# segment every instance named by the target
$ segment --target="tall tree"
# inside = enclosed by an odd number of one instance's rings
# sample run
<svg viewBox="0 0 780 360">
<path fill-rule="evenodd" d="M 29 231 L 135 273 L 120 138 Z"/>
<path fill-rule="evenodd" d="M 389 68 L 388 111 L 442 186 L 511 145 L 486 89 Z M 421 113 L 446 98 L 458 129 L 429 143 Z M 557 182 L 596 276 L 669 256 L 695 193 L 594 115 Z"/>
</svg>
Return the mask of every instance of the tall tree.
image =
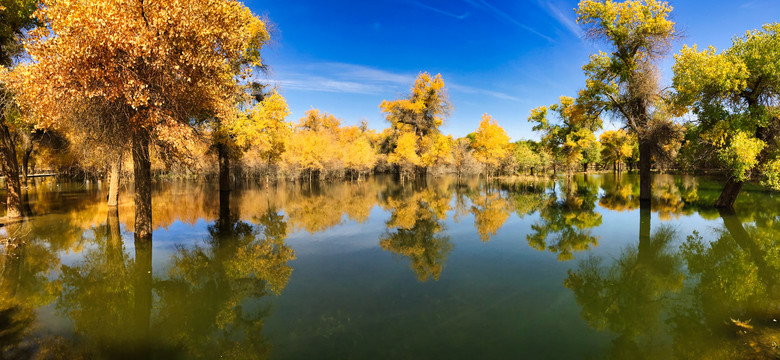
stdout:
<svg viewBox="0 0 780 360">
<path fill-rule="evenodd" d="M 238 154 L 253 150 L 267 164 L 266 177 L 281 158 L 289 142 L 292 131 L 292 125 L 286 119 L 290 112 L 286 101 L 278 91 L 274 90 L 258 99 L 254 106 L 244 111 L 230 121 L 226 122 L 224 130 L 227 134 L 221 136 L 227 137 L 227 144 L 233 144 Z M 224 169 L 220 169 L 220 182 L 229 182 L 229 174 L 222 175 Z M 220 188 L 228 188 L 227 184 L 221 184 Z M 224 172 L 229 172 L 229 166 L 225 166 Z M 220 156 L 229 156 L 229 153 Z"/>
<path fill-rule="evenodd" d="M 400 138 L 408 133 L 415 137 L 415 145 L 414 152 L 417 157 L 421 157 L 422 162 L 413 165 L 418 167 L 424 165 L 424 171 L 431 166 L 440 164 L 447 157 L 442 155 L 449 152 L 449 145 L 441 135 L 439 129 L 450 112 L 451 108 L 441 75 L 431 76 L 427 71 L 418 75 L 409 95 L 405 98 L 392 101 L 383 101 L 380 105 L 380 109 L 385 113 L 393 131 L 393 147 L 400 143 Z M 395 163 L 402 167 L 406 164 Z M 411 137 L 407 136 L 406 141 Z"/>
<path fill-rule="evenodd" d="M 192 119 L 214 114 L 227 119 L 236 111 L 233 99 L 239 88 L 236 78 L 250 76 L 252 68 L 262 66 L 259 49 L 269 40 L 266 25 L 241 3 L 233 0 L 222 0 L 167 2 L 105 0 L 95 1 L 67 1 L 44 0 L 35 14 L 42 25 L 31 32 L 27 48 L 33 61 L 20 68 L 22 80 L 16 90 L 46 123 L 68 123 L 79 128 L 96 128 L 119 127 L 128 129 L 127 136 L 131 138 L 135 186 L 135 236 L 142 238 L 151 237 L 151 168 L 149 148 L 152 137 L 160 137 L 174 145 L 187 140 L 181 136 Z M 73 117 L 74 109 L 81 108 L 111 109 L 110 115 L 87 118 Z"/>
<path fill-rule="evenodd" d="M 543 106 L 532 109 L 528 121 L 535 124 L 532 130 L 542 132 L 542 143 L 544 148 L 554 155 L 556 161 L 562 161 L 569 172 L 577 164 L 582 162 L 586 164 L 595 160 L 592 151 L 595 141 L 594 132 L 602 127 L 602 120 L 599 115 L 590 113 L 587 107 L 573 98 L 566 96 L 560 96 L 559 103 L 548 106 Z M 547 116 L 551 112 L 556 116 L 552 119 Z"/>
<path fill-rule="evenodd" d="M 485 175 L 489 177 L 494 169 L 498 166 L 501 161 L 510 154 L 510 150 L 509 137 L 504 129 L 488 114 L 484 114 L 478 128 L 475 133 L 475 138 L 471 145 L 474 149 L 474 157 L 485 167 Z"/>
<path fill-rule="evenodd" d="M 22 217 L 21 190 L 21 184 L 19 178 L 19 168 L 16 150 L 16 142 L 12 133 L 13 126 L 9 127 L 13 117 L 19 117 L 13 92 L 7 87 L 7 70 L 13 66 L 15 61 L 22 50 L 21 40 L 26 32 L 37 24 L 37 20 L 31 16 L 36 7 L 37 1 L 33 0 L 20 0 L 16 1 L 5 1 L 0 4 L 0 164 L 5 178 L 7 198 L 7 210 L 6 217 L 11 218 Z"/>
<path fill-rule="evenodd" d="M 780 132 L 780 115 L 776 106 L 780 97 L 780 64 L 777 60 L 777 54 L 780 49 L 780 23 L 766 24 L 762 29 L 748 32 L 742 37 L 734 38 L 732 47 L 720 53 L 713 47 L 700 51 L 696 46 L 690 47 L 686 46 L 675 56 L 674 75 L 673 80 L 679 103 L 691 107 L 700 128 L 698 140 L 715 149 L 718 159 L 728 171 L 728 180 L 715 205 L 722 208 L 732 208 L 743 185 L 754 173 L 761 172 L 765 175 L 765 184 L 775 189 L 780 189 L 780 149 L 776 143 Z"/>
<path fill-rule="evenodd" d="M 618 130 L 611 130 L 605 131 L 600 135 L 599 139 L 602 145 L 602 151 L 601 149 L 602 159 L 607 163 L 612 163 L 614 171 L 618 172 L 622 170 L 620 167 L 621 163 L 625 162 L 631 155 L 633 147 L 633 140 L 626 131 L 620 129 Z"/>
<path fill-rule="evenodd" d="M 586 75 L 586 88 L 579 93 L 580 102 L 587 105 L 589 112 L 597 114 L 604 112 L 612 113 L 623 120 L 628 128 L 637 135 L 639 147 L 640 199 L 651 200 L 651 184 L 650 175 L 653 146 L 653 137 L 650 131 L 650 126 L 653 110 L 660 100 L 656 62 L 667 53 L 675 34 L 675 23 L 668 19 L 672 8 L 665 2 L 654 0 L 629 0 L 622 2 L 614 2 L 610 0 L 582 0 L 577 10 L 578 23 L 582 25 L 589 38 L 606 42 L 610 46 L 611 53 L 601 52 L 591 55 L 590 62 L 583 67 Z"/>
</svg>

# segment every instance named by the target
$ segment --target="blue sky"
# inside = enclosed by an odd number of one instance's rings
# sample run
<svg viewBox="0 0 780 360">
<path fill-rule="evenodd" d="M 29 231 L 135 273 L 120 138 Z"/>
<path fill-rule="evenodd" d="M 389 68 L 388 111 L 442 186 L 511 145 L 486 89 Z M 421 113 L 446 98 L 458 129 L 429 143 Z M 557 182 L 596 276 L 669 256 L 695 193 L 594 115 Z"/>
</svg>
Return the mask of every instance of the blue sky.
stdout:
<svg viewBox="0 0 780 360">
<path fill-rule="evenodd" d="M 264 50 L 264 60 L 271 68 L 267 80 L 277 83 L 291 108 L 290 120 L 296 121 L 312 106 L 334 114 L 346 124 L 356 124 L 365 118 L 373 129 L 382 129 L 388 126 L 378 107 L 382 100 L 398 99 L 408 92 L 416 75 L 422 71 L 442 74 L 454 109 L 441 131 L 459 137 L 475 130 L 482 114 L 492 114 L 514 139 L 537 138 L 526 119 L 530 110 L 536 106 L 554 104 L 561 95 L 575 96 L 585 82 L 581 69 L 591 53 L 607 49 L 607 45 L 583 39 L 575 19 L 576 0 L 537 0 L 519 1 L 497 0 L 268 0 L 244 2 L 257 14 L 266 17 L 275 26 L 271 45 Z M 676 53 L 684 44 L 715 45 L 719 50 L 730 46 L 731 38 L 769 22 L 780 21 L 780 0 L 733 1 L 713 0 L 709 1 L 669 1 L 674 8 L 672 15 L 685 37 L 674 44 L 672 53 Z M 671 85 L 672 54 L 661 63 L 664 86 Z"/>
</svg>

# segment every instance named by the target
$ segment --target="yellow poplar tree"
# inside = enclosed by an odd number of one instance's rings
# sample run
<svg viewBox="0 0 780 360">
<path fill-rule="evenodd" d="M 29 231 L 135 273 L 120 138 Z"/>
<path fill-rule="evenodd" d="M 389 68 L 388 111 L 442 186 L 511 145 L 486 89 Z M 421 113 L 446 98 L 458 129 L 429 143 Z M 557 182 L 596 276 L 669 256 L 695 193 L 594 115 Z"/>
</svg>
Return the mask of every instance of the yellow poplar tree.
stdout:
<svg viewBox="0 0 780 360">
<path fill-rule="evenodd" d="M 249 77 L 253 68 L 261 66 L 260 50 L 270 37 L 265 24 L 241 3 L 233 0 L 134 1 L 123 0 L 42 0 L 35 15 L 42 25 L 30 32 L 26 48 L 32 59 L 30 63 L 18 68 L 18 82 L 14 88 L 23 100 L 42 120 L 41 126 L 69 123 L 74 128 L 90 129 L 98 135 L 108 128 L 124 129 L 132 144 L 135 186 L 135 234 L 137 238 L 152 238 L 150 142 L 153 136 L 161 136 L 174 145 L 188 139 L 175 136 L 182 133 L 181 128 L 204 114 L 225 119 L 235 116 L 234 98 L 240 88 L 237 81 L 238 76 Z M 75 111 L 84 108 L 107 110 L 99 116 L 87 117 L 73 116 Z M 115 142 L 124 142 L 126 138 L 117 138 Z"/>
<path fill-rule="evenodd" d="M 671 41 L 675 39 L 675 23 L 670 20 L 671 6 L 666 2 L 655 0 L 628 0 L 620 2 L 609 0 L 581 0 L 577 9 L 577 21 L 583 28 L 587 37 L 605 42 L 609 51 L 591 55 L 590 62 L 583 67 L 586 77 L 586 88 L 580 92 L 578 102 L 585 105 L 589 113 L 599 114 L 606 111 L 622 119 L 627 127 L 637 135 L 639 153 L 640 199 L 651 200 L 651 158 L 654 145 L 650 127 L 654 109 L 660 100 L 657 61 L 669 51 Z"/>
<path fill-rule="evenodd" d="M 504 129 L 488 114 L 483 114 L 479 127 L 475 133 L 474 140 L 472 144 L 475 159 L 485 166 L 486 175 L 489 176 L 494 168 L 498 166 L 502 159 L 510 154 L 510 150 L 509 137 Z"/>
<path fill-rule="evenodd" d="M 599 138 L 603 147 L 602 150 L 602 158 L 605 162 L 613 163 L 613 170 L 620 171 L 620 163 L 631 156 L 633 149 L 633 141 L 627 132 L 619 129 L 620 130 L 609 130 L 602 133 Z"/>
<path fill-rule="evenodd" d="M 408 141 L 410 137 L 405 134 L 409 133 L 415 138 L 414 153 L 420 158 L 414 166 L 425 166 L 426 168 L 446 162 L 447 158 L 443 153 L 449 153 L 449 143 L 440 133 L 439 128 L 451 111 L 451 107 L 441 74 L 433 76 L 426 72 L 422 72 L 417 77 L 409 95 L 405 98 L 392 101 L 384 101 L 380 104 L 380 108 L 390 123 L 395 139 L 395 146 L 399 145 L 402 136 L 407 136 L 404 140 Z M 406 153 L 410 149 L 406 148 L 396 154 Z M 401 170 L 408 172 L 408 167 Z M 411 165 L 408 161 L 404 165 Z M 403 157 L 411 160 L 409 156 Z M 401 158 L 394 156 L 397 160 Z M 401 163 L 390 161 L 397 164 Z"/>
<path fill-rule="evenodd" d="M 256 152 L 269 168 L 273 167 L 281 158 L 292 134 L 292 124 L 285 119 L 291 113 L 285 99 L 276 90 L 266 97 L 250 109 L 237 116 L 234 121 L 228 123 L 228 128 L 235 136 L 235 143 L 243 149 L 249 149 Z"/>
<path fill-rule="evenodd" d="M 421 160 L 416 151 L 417 149 L 417 138 L 413 132 L 403 132 L 398 138 L 395 150 L 388 156 L 388 161 L 399 166 L 401 170 L 401 176 L 403 181 L 404 176 L 407 176 L 413 172 L 415 167 L 421 165 Z"/>
</svg>

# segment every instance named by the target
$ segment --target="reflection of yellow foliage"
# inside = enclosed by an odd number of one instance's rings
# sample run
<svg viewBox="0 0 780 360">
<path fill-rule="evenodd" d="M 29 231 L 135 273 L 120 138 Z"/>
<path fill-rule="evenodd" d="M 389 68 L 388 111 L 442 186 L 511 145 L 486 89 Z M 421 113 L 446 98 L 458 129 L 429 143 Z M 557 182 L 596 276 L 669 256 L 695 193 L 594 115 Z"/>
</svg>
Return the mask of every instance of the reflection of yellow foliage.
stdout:
<svg viewBox="0 0 780 360">
<path fill-rule="evenodd" d="M 471 207 L 471 211 L 475 218 L 475 225 L 482 241 L 485 242 L 489 241 L 491 236 L 494 236 L 503 225 L 509 217 L 509 213 L 506 201 L 501 197 L 499 193 L 488 193 L 486 189 L 484 195 L 480 194 L 475 198 L 472 199 L 475 205 Z"/>
</svg>

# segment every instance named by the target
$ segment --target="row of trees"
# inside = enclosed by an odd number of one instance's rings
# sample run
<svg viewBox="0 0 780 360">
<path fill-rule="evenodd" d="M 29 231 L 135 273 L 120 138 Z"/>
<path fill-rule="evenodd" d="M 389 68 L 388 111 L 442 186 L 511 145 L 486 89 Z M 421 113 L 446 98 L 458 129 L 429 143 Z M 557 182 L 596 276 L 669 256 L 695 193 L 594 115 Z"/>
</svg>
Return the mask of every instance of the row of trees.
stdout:
<svg viewBox="0 0 780 360">
<path fill-rule="evenodd" d="M 672 89 L 660 89 L 657 64 L 676 37 L 675 23 L 668 19 L 672 9 L 667 3 L 654 0 L 631 0 L 619 3 L 599 0 L 581 1 L 576 14 L 588 37 L 605 42 L 610 51 L 595 53 L 584 67 L 587 82 L 576 98 L 562 96 L 556 104 L 533 109 L 529 118 L 542 140 L 511 143 L 505 131 L 486 113 L 475 132 L 458 140 L 439 131 L 452 109 L 442 77 L 421 72 L 407 97 L 379 104 L 390 126 L 379 133 L 362 126 L 342 126 L 337 117 L 312 108 L 296 125 L 286 119 L 290 112 L 280 92 L 247 80 L 266 67 L 259 52 L 271 37 L 266 23 L 237 1 L 185 2 L 182 6 L 141 2 L 136 5 L 108 0 L 87 3 L 25 0 L 1 8 L 9 16 L 0 32 L 2 44 L 0 153 L 8 191 L 8 218 L 22 216 L 20 172 L 26 175 L 30 167 L 75 167 L 111 173 L 112 190 L 108 202 L 115 205 L 123 159 L 131 159 L 137 199 L 139 223 L 150 223 L 150 184 L 153 167 L 173 174 L 213 168 L 215 156 L 222 191 L 227 191 L 238 174 L 293 178 L 358 177 L 374 171 L 394 170 L 404 179 L 434 172 L 503 174 L 577 168 L 638 166 L 641 179 L 641 199 L 650 200 L 651 168 L 678 164 L 724 170 L 730 176 L 717 206 L 731 207 L 744 182 L 762 174 L 766 186 L 780 188 L 776 143 L 777 63 L 772 55 L 778 43 L 776 23 L 735 39 L 733 47 L 723 52 L 686 47 L 676 56 Z M 626 129 L 604 132 L 597 138 L 605 116 L 621 120 Z M 683 126 L 671 119 L 690 111 L 697 119 Z"/>
<path fill-rule="evenodd" d="M 734 38 L 732 47 L 720 53 L 712 47 L 702 51 L 685 45 L 675 57 L 673 84 L 665 89 L 660 85 L 658 63 L 669 52 L 671 45 L 677 38 L 676 24 L 670 20 L 671 6 L 659 0 L 630 0 L 622 2 L 582 0 L 577 10 L 577 22 L 583 26 L 587 37 L 607 44 L 608 52 L 595 53 L 583 67 L 587 82 L 576 98 L 561 97 L 559 104 L 533 109 L 529 118 L 541 135 L 541 146 L 559 163 L 569 167 L 579 163 L 586 167 L 601 155 L 609 162 L 619 163 L 621 159 L 637 158 L 641 184 L 640 199 L 649 200 L 651 196 L 651 167 L 673 166 L 693 170 L 699 169 L 718 170 L 727 174 L 727 182 L 715 207 L 732 208 L 744 182 L 753 179 L 762 179 L 762 185 L 780 190 L 780 161 L 777 142 L 780 126 L 777 107 L 780 72 L 780 63 L 775 55 L 780 47 L 780 24 L 767 24 L 761 29 L 747 32 L 744 36 Z M 594 133 L 603 126 L 602 116 L 620 120 L 627 132 L 604 132 L 601 136 L 603 151 L 598 151 Z M 692 114 L 693 120 L 685 122 L 673 120 L 687 113 Z"/>
</svg>

